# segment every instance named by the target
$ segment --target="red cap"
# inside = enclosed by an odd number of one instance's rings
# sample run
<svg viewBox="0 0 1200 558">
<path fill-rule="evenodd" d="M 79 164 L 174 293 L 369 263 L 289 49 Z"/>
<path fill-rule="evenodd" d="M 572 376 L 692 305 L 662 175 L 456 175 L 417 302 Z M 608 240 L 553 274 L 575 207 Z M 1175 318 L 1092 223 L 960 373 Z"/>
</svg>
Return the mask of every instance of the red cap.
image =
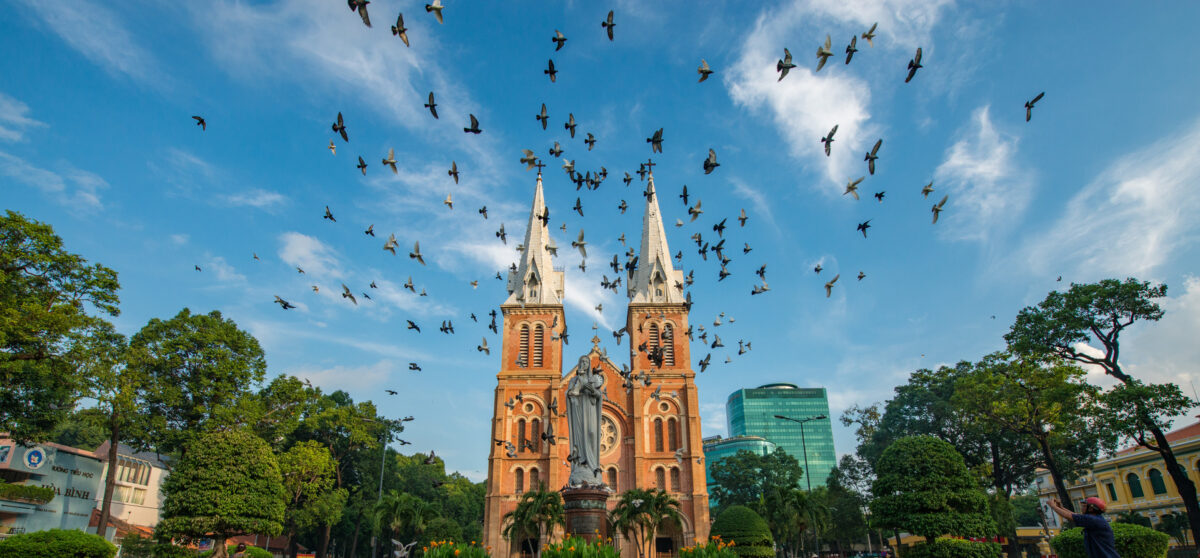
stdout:
<svg viewBox="0 0 1200 558">
<path fill-rule="evenodd" d="M 1104 501 L 1096 497 L 1089 497 L 1084 500 L 1084 504 L 1089 504 L 1097 508 L 1100 512 L 1104 512 L 1106 509 L 1106 505 Z"/>
</svg>

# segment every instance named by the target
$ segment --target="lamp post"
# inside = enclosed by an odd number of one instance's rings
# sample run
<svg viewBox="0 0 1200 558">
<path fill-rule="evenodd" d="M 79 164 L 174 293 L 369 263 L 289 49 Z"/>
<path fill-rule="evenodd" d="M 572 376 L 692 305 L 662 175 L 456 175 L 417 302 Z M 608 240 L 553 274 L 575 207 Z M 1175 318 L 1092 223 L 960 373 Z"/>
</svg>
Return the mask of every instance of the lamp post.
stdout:
<svg viewBox="0 0 1200 558">
<path fill-rule="evenodd" d="M 412 416 L 397 420 L 382 419 L 378 421 L 367 417 L 362 417 L 361 420 L 368 422 L 381 422 L 386 426 L 381 436 L 381 461 L 380 476 L 377 497 L 377 507 L 382 500 L 382 492 L 386 460 L 386 453 L 388 445 L 392 439 L 392 430 L 398 427 L 404 422 L 412 420 Z M 373 535 L 371 542 L 371 557 L 375 558 L 377 554 L 378 535 Z"/>
<path fill-rule="evenodd" d="M 802 451 L 804 462 L 804 475 L 806 479 L 809 494 L 811 495 L 811 476 L 807 459 L 806 444 L 804 430 L 804 425 L 809 421 L 827 419 L 826 415 L 822 414 L 800 419 L 793 418 L 780 415 L 774 415 L 774 418 L 794 422 L 800 424 L 800 430 L 802 442 Z M 817 551 L 820 555 L 820 544 L 819 535 L 814 535 L 816 541 Z"/>
</svg>

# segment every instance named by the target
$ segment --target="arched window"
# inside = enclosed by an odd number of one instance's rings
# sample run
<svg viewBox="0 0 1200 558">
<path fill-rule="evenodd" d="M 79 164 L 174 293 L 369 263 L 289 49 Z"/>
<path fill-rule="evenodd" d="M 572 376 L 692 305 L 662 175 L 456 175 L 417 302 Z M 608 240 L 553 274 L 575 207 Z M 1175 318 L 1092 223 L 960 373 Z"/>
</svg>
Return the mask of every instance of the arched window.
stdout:
<svg viewBox="0 0 1200 558">
<path fill-rule="evenodd" d="M 659 452 L 664 452 L 663 426 L 663 422 L 661 418 L 655 418 L 653 425 L 654 431 L 654 451 Z"/>
<path fill-rule="evenodd" d="M 532 353 L 532 366 L 537 367 L 541 367 L 543 362 L 543 349 L 544 329 L 542 325 L 538 324 L 534 330 Z"/>
<path fill-rule="evenodd" d="M 529 477 L 529 486 L 530 490 L 537 490 L 540 488 L 539 479 L 539 470 L 535 467 L 530 470 Z"/>
<path fill-rule="evenodd" d="M 523 418 L 517 420 L 517 451 L 520 452 L 525 451 L 526 437 L 526 420 Z"/>
<path fill-rule="evenodd" d="M 672 326 L 668 323 L 663 325 L 663 332 L 662 336 L 663 340 L 663 361 L 665 366 L 672 366 L 675 364 L 674 355 L 674 332 Z"/>
<path fill-rule="evenodd" d="M 522 469 L 518 468 L 515 473 L 514 491 L 516 494 L 520 494 L 524 492 L 524 472 Z"/>
<path fill-rule="evenodd" d="M 647 350 L 649 351 L 658 348 L 660 343 L 659 336 L 659 329 L 657 323 L 651 323 L 648 328 L 647 345 Z"/>
<path fill-rule="evenodd" d="M 670 451 L 674 451 L 680 448 L 678 432 L 678 421 L 673 417 L 668 419 L 667 425 L 668 429 L 668 448 Z"/>
<path fill-rule="evenodd" d="M 522 324 L 519 333 L 519 353 L 518 360 L 520 367 L 529 367 L 529 340 L 530 335 L 529 326 L 526 324 Z"/>
<path fill-rule="evenodd" d="M 530 443 L 532 444 L 534 452 L 540 451 L 540 444 L 541 424 L 539 418 L 533 418 L 531 422 L 530 435 Z"/>
<path fill-rule="evenodd" d="M 1126 477 L 1127 482 L 1130 493 L 1133 498 L 1144 498 L 1144 493 L 1138 476 L 1134 473 L 1129 473 Z"/>
<path fill-rule="evenodd" d="M 1167 491 L 1161 472 L 1156 469 L 1150 469 L 1148 473 L 1148 477 L 1152 488 L 1152 492 L 1156 495 L 1166 494 Z"/>
<path fill-rule="evenodd" d="M 666 490 L 665 475 L 664 469 L 660 467 L 655 470 L 655 475 L 656 487 L 661 490 Z"/>
<path fill-rule="evenodd" d="M 670 481 L 671 491 L 676 493 L 681 491 L 681 473 L 679 468 L 673 467 L 671 471 Z"/>
<path fill-rule="evenodd" d="M 609 467 L 607 471 L 607 482 L 610 488 L 615 491 L 618 491 L 617 480 L 617 471 L 615 467 Z"/>
</svg>

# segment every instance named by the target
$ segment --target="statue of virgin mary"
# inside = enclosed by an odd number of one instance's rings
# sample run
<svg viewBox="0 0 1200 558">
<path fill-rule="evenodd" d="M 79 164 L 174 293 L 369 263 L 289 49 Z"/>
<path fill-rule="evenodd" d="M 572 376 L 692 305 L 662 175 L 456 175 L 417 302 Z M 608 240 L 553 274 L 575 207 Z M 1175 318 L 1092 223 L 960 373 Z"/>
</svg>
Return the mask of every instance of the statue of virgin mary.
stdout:
<svg viewBox="0 0 1200 558">
<path fill-rule="evenodd" d="M 567 415 L 569 430 L 570 454 L 567 460 L 572 464 L 568 484 L 573 487 L 603 485 L 600 464 L 601 410 L 603 398 L 604 377 L 600 370 L 592 370 L 590 356 L 582 356 L 577 364 L 574 376 L 568 384 L 567 395 Z"/>
</svg>

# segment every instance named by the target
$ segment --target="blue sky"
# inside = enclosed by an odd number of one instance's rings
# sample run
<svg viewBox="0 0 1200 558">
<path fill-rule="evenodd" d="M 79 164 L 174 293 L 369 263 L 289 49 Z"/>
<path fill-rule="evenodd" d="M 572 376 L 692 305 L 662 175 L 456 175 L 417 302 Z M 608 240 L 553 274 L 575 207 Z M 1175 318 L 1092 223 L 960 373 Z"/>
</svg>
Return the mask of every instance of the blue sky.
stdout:
<svg viewBox="0 0 1200 558">
<path fill-rule="evenodd" d="M 611 354 L 622 355 L 608 331 L 624 322 L 625 298 L 598 286 L 622 234 L 635 245 L 642 216 L 641 182 L 626 187 L 620 179 L 652 155 L 645 138 L 665 128 L 655 175 L 671 247 L 696 274 L 692 323 L 708 324 L 725 311 L 713 366 L 698 377 L 705 435 L 725 433 L 724 400 L 734 389 L 778 381 L 828 387 L 835 416 L 848 406 L 884 400 L 913 369 L 977 358 L 998 348 L 1017 311 L 1067 283 L 1130 276 L 1169 284 L 1165 320 L 1130 332 L 1122 355 L 1137 375 L 1190 387 L 1200 355 L 1200 284 L 1196 217 L 1200 209 L 1200 76 L 1187 22 L 1197 20 L 1200 4 L 1168 1 L 1148 11 L 1108 2 L 1083 10 L 1065 3 L 927 1 L 722 3 L 448 2 L 442 26 L 415 1 L 374 0 L 370 30 L 339 1 L 251 2 L 9 2 L 0 8 L 0 183 L 1 205 L 54 225 L 69 249 L 120 271 L 123 312 L 116 325 L 131 335 L 150 318 L 218 308 L 263 342 L 271 374 L 289 373 L 378 402 L 387 416 L 417 416 L 404 435 L 420 452 L 435 448 L 451 468 L 482 479 L 498 359 L 473 350 L 487 332 L 485 314 L 507 296 L 494 274 L 516 259 L 535 179 L 517 160 L 525 147 L 543 157 L 551 225 L 567 275 L 568 355 L 587 350 L 593 321 Z M 712 225 L 726 217 L 731 277 L 717 282 L 717 264 L 699 259 L 691 234 L 715 241 Z M 560 165 L 569 158 L 582 171 L 607 168 L 610 177 L 595 191 L 576 192 Z M 863 182 L 859 202 L 842 195 L 846 181 L 867 174 L 861 155 L 882 137 L 878 171 Z M 842 64 L 844 44 L 878 21 L 874 48 L 860 39 L 853 62 Z M 341 110 L 351 139 L 329 153 L 330 125 Z M 693 224 L 677 195 L 684 183 L 706 212 Z M 591 257 L 585 274 L 569 244 L 584 228 Z M 815 49 L 831 34 L 836 55 L 815 75 Z M 799 65 L 780 83 L 773 67 L 787 46 Z M 755 269 L 765 263 L 771 292 L 751 298 Z M 920 45 L 926 66 L 906 85 L 905 64 Z M 402 11 L 412 46 L 407 48 L 387 30 Z M 354 306 L 338 296 L 342 282 L 373 297 Z M 825 158 L 818 139 L 838 123 L 832 157 Z M 853 451 L 852 433 L 835 425 L 838 451 Z M 611 8 L 618 26 L 610 43 L 599 23 Z M 700 165 L 711 147 L 722 166 L 706 176 Z M 946 210 L 933 226 L 929 206 L 948 193 Z M 380 249 L 391 232 L 404 250 L 396 258 Z M 378 163 L 390 147 L 396 150 L 397 175 Z M 1022 103 L 1045 90 L 1029 124 Z M 463 134 L 470 112 L 479 117 L 482 135 Z M 422 107 L 430 90 L 438 96 L 438 120 Z M 404 256 L 420 240 L 427 267 Z M 534 118 L 544 102 L 551 118 L 546 132 Z M 300 307 L 287 313 L 271 302 L 276 294 Z M 562 128 L 570 112 L 579 124 L 574 140 Z M 560 72 L 554 84 L 542 72 L 550 58 Z M 842 276 L 828 300 L 822 285 L 836 273 Z M 697 84 L 702 57 L 716 74 Z M 569 38 L 560 52 L 550 40 L 557 28 Z M 493 235 L 502 222 L 511 236 L 506 247 Z M 462 174 L 458 185 L 445 174 L 453 160 Z M 753 351 L 737 356 L 736 340 L 752 341 Z M 743 229 L 733 220 L 743 207 L 751 218 Z M 546 154 L 555 140 L 565 149 L 561 159 Z M 423 298 L 401 289 L 410 275 Z M 369 163 L 365 177 L 354 167 L 359 154 Z M 925 200 L 919 190 L 932 179 L 936 191 Z M 404 329 L 406 318 L 421 324 L 422 334 Z M 207 132 L 195 127 L 192 114 L 207 118 Z M 592 152 L 582 142 L 589 131 L 598 139 Z M 458 333 L 436 332 L 448 318 Z M 867 240 L 854 227 L 869 218 Z M 580 196 L 584 218 L 569 209 Z M 328 204 L 338 222 L 320 218 Z"/>
</svg>

